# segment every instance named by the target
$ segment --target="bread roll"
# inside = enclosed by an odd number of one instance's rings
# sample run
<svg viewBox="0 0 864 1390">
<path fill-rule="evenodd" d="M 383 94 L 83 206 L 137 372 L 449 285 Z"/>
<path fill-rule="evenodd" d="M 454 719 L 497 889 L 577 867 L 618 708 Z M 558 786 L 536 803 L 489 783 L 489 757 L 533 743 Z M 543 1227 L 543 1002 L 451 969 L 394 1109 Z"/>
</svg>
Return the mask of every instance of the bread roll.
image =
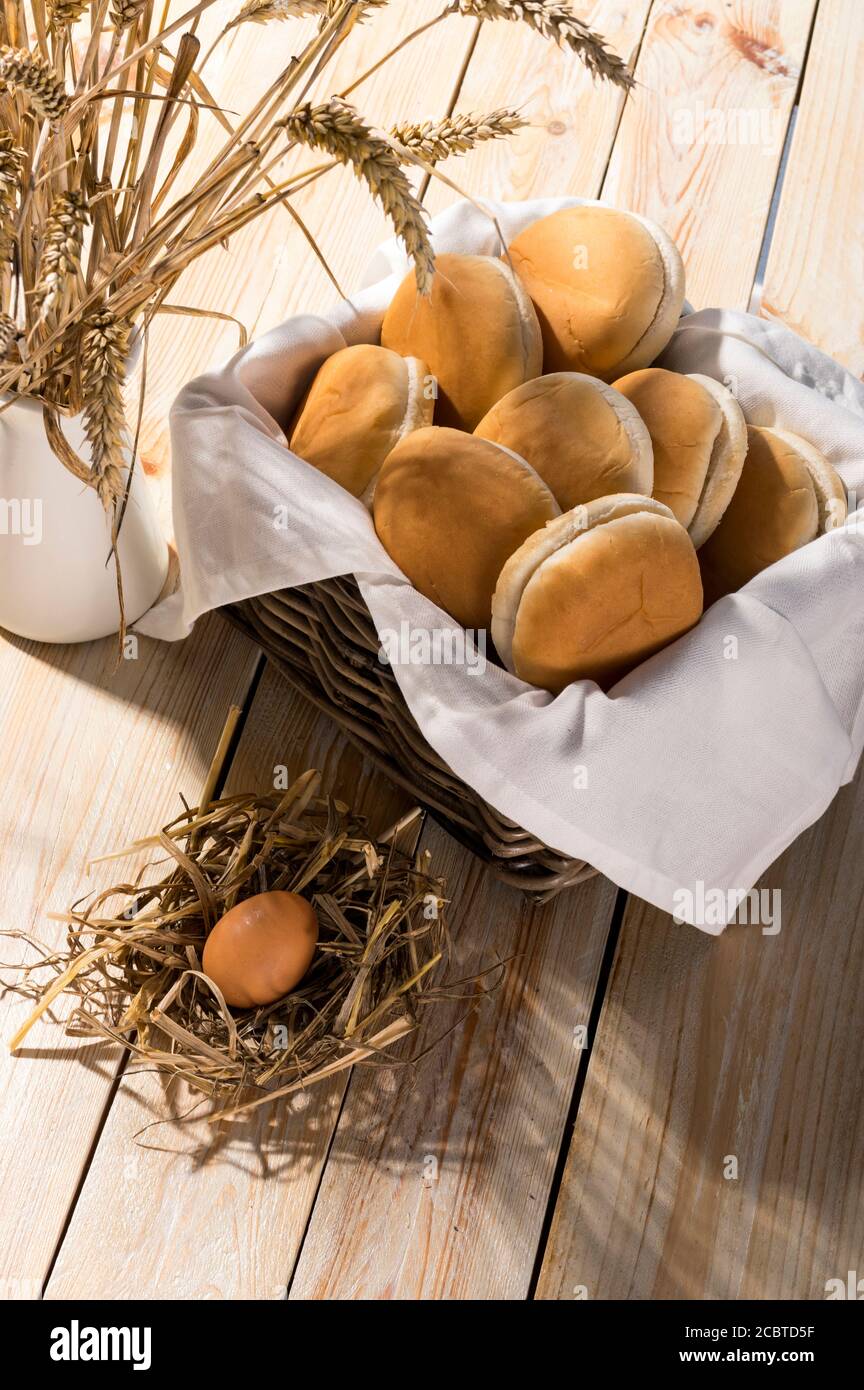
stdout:
<svg viewBox="0 0 864 1390">
<path fill-rule="evenodd" d="M 649 497 L 621 494 L 598 499 L 565 514 L 529 538 L 502 568 L 493 599 L 492 638 L 506 667 L 525 681 L 557 694 L 575 680 L 590 679 L 607 688 L 633 667 L 690 629 L 702 614 L 702 589 L 696 553 L 688 534 L 665 505 Z"/>
<path fill-rule="evenodd" d="M 842 483 L 832 466 L 812 445 L 795 434 L 771 428 L 748 426 L 748 450 L 738 487 L 718 527 L 699 553 L 707 604 L 746 585 L 757 574 L 815 538 L 822 531 L 845 520 L 846 498 Z"/>
<path fill-rule="evenodd" d="M 602 206 L 592 205 L 561 210 L 530 225 L 510 244 L 508 257 L 536 307 L 544 345 L 544 372 L 575 371 L 589 374 L 610 382 L 628 372 L 649 365 L 668 342 L 680 316 L 684 298 L 684 269 L 678 250 L 663 229 L 644 218 Z"/>
<path fill-rule="evenodd" d="M 298 411 L 290 433 L 290 450 L 368 503 L 371 499 L 375 478 L 386 456 L 400 439 L 417 428 L 431 423 L 435 400 L 425 392 L 426 365 L 417 358 L 403 356 L 375 345 L 364 344 L 345 348 L 329 357 L 317 372 Z"/>
<path fill-rule="evenodd" d="M 689 531 L 695 547 L 699 548 L 716 528 L 736 489 L 747 450 L 747 426 L 741 407 L 730 391 L 712 378 L 698 374 L 684 375 L 659 368 L 645 368 L 618 379 L 614 387 L 632 402 L 647 427 L 652 441 L 654 457 L 654 496 L 666 504 Z"/>
<path fill-rule="evenodd" d="M 542 345 L 539 324 L 528 294 L 509 267 L 497 258 L 443 253 L 436 258 L 436 272 L 428 298 L 418 294 L 413 270 L 405 277 L 384 317 L 381 335 L 382 345 L 404 355 L 414 354 L 425 361 L 438 384 L 435 424 L 472 431 L 493 404 L 512 389 L 542 372 Z"/>
<path fill-rule="evenodd" d="M 435 426 L 416 431 L 396 446 L 383 465 L 375 493 L 373 513 L 376 531 L 386 550 L 416 588 L 465 627 L 481 630 L 489 627 L 493 589 L 503 564 L 524 539 L 561 512 L 552 494 L 529 464 L 512 452 L 463 432 Z"/>
<path fill-rule="evenodd" d="M 773 434 L 797 451 L 803 459 L 810 475 L 816 499 L 818 514 L 817 534 L 823 534 L 842 525 L 846 521 L 848 513 L 847 495 L 841 478 L 829 461 L 817 448 L 804 438 L 792 432 L 774 428 Z"/>
<path fill-rule="evenodd" d="M 506 446 L 525 458 L 546 482 L 563 510 L 615 492 L 653 493 L 652 441 L 637 409 L 618 392 L 599 379 L 578 373 L 554 373 L 523 384 L 499 401 L 477 426 L 474 434 Z"/>
</svg>

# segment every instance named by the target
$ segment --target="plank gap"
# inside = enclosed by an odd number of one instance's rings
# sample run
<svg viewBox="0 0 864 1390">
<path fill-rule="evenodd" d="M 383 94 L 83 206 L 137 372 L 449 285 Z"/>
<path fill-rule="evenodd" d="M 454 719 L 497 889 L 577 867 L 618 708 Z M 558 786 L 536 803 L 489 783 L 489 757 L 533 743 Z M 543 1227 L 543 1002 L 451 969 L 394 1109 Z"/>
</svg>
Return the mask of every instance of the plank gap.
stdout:
<svg viewBox="0 0 864 1390">
<path fill-rule="evenodd" d="M 261 682 L 268 659 L 263 650 L 259 650 L 248 686 L 244 694 L 241 709 L 241 713 L 229 743 L 224 762 L 216 782 L 213 799 L 218 799 L 224 791 L 256 694 Z"/>
<path fill-rule="evenodd" d="M 807 35 L 796 91 L 785 136 L 778 170 L 748 306 L 748 312 L 758 315 L 761 309 L 766 271 L 782 194 L 786 178 L 791 151 L 797 125 L 803 88 L 820 8 L 821 0 L 816 0 L 809 31 Z"/>
<path fill-rule="evenodd" d="M 323 1181 L 338 1132 L 354 1072 L 353 1066 L 349 1072 L 336 1112 L 334 1122 L 326 1146 L 325 1152 L 322 1160 L 302 1231 L 299 1237 L 286 1284 L 286 1300 L 290 1298 L 291 1292 L 317 1205 Z"/>
<path fill-rule="evenodd" d="M 777 215 L 787 172 L 788 162 L 800 106 L 796 103 L 790 115 L 768 216 L 759 253 L 759 257 L 748 304 L 748 313 L 759 315 L 763 295 L 765 275 L 776 224 Z"/>
<path fill-rule="evenodd" d="M 624 99 L 620 107 L 606 158 L 599 181 L 599 190 L 598 197 L 602 199 L 607 177 L 624 116 L 629 103 L 641 88 L 636 77 L 643 45 L 652 17 L 655 0 L 650 0 L 644 19 L 643 25 L 633 50 L 632 60 L 630 66 L 636 84 L 633 93 L 625 93 Z"/>
<path fill-rule="evenodd" d="M 607 937 L 595 987 L 589 1019 L 587 1041 L 574 1082 L 572 1095 L 565 1121 L 551 1183 L 548 1193 L 544 1221 L 540 1232 L 531 1276 L 525 1301 L 534 1301 L 544 1261 L 558 1199 L 567 1166 L 568 1155 L 589 1068 L 602 1010 L 610 981 L 618 944 L 630 895 L 626 890 L 618 889 L 610 920 Z"/>
<path fill-rule="evenodd" d="M 101 1115 L 92 1137 L 89 1149 L 82 1165 L 78 1180 L 70 1201 L 68 1209 L 42 1281 L 40 1299 L 44 1300 L 46 1291 L 67 1234 L 109 1116 L 110 1110 L 124 1075 L 130 1054 L 128 1049 L 124 1048 L 117 1062 L 114 1075 L 108 1089 Z"/>
</svg>

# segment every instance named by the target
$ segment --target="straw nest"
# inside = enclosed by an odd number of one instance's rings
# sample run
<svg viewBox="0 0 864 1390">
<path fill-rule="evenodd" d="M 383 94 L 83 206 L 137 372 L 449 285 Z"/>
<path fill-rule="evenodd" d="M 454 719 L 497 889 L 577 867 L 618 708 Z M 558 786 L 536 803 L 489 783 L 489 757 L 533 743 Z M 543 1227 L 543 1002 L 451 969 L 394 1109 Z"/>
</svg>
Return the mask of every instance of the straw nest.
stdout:
<svg viewBox="0 0 864 1390">
<path fill-rule="evenodd" d="M 34 1022 L 64 994 L 75 1001 L 65 1025 L 68 1034 L 109 1038 L 130 1049 L 138 1062 L 181 1078 L 212 1100 L 211 1119 L 237 1115 L 312 1084 L 355 1063 L 384 1061 L 392 1044 L 416 1028 L 421 1006 L 437 996 L 430 983 L 446 949 L 443 885 L 429 874 L 429 856 L 398 848 L 421 813 L 414 811 L 376 841 L 343 803 L 321 794 L 319 774 L 307 771 L 285 794 L 227 796 L 213 801 L 205 792 L 200 808 L 188 808 L 157 834 L 109 858 L 147 849 L 158 855 L 132 879 L 80 901 L 63 918 L 68 924 L 66 951 L 41 952 L 37 961 L 23 967 L 18 986 L 37 1000 L 33 1012 L 10 1044 L 14 1051 Z M 201 951 L 210 928 L 237 900 L 275 888 L 302 893 L 313 902 L 320 924 L 319 946 L 311 968 L 296 990 L 272 1005 L 243 1011 L 230 1008 L 201 968 Z"/>
</svg>

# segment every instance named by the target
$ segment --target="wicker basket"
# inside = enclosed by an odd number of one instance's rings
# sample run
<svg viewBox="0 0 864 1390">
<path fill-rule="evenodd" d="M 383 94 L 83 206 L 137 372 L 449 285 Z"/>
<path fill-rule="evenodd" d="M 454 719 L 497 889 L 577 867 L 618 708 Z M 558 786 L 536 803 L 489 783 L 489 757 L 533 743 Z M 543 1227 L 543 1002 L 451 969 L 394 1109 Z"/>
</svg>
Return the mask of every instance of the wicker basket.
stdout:
<svg viewBox="0 0 864 1390">
<path fill-rule="evenodd" d="M 391 668 L 378 660 L 379 642 L 372 620 L 353 577 L 346 576 L 256 597 L 223 609 L 227 617 L 257 641 L 288 681 L 335 721 L 368 758 L 393 781 L 402 787 L 457 839 L 491 866 L 497 877 L 542 901 L 592 876 L 597 870 L 552 850 L 489 806 L 471 787 L 462 782 L 429 746 L 407 707 Z"/>
</svg>

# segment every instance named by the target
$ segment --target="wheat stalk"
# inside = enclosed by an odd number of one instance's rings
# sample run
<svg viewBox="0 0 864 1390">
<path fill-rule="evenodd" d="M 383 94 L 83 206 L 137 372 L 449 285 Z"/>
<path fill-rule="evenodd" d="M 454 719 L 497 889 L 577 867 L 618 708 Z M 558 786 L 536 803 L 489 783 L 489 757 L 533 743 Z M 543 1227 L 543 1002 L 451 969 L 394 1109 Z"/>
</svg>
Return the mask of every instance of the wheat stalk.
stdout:
<svg viewBox="0 0 864 1390">
<path fill-rule="evenodd" d="M 428 120 L 422 123 L 399 123 L 392 128 L 391 135 L 398 144 L 431 165 L 450 156 L 469 152 L 482 142 L 508 137 L 528 123 L 518 112 L 509 108 L 500 108 L 486 115 L 467 114 L 450 116 L 438 121 Z"/>
<path fill-rule="evenodd" d="M 146 8 L 147 0 L 112 0 L 110 11 L 110 18 L 116 30 L 121 32 L 132 26 Z"/>
<path fill-rule="evenodd" d="M 452 12 L 482 20 L 522 21 L 542 36 L 570 49 L 580 57 L 594 77 L 606 79 L 628 91 L 634 86 L 634 80 L 628 66 L 607 47 L 603 39 L 576 16 L 570 6 L 557 0 L 453 0 Z"/>
<path fill-rule="evenodd" d="M 389 3 L 389 0 L 347 0 L 347 3 L 353 8 L 352 23 L 361 21 L 376 9 L 382 8 Z M 333 18 L 344 4 L 346 0 L 323 0 L 323 9 L 327 19 Z"/>
<path fill-rule="evenodd" d="M 39 270 L 39 278 L 34 294 L 34 303 L 39 323 L 44 323 L 52 309 L 62 300 L 71 281 L 73 285 L 79 272 L 84 239 L 84 230 L 89 221 L 88 203 L 85 196 L 79 190 L 60 194 L 52 204 L 46 227 Z"/>
<path fill-rule="evenodd" d="M 88 0 L 48 0 L 47 8 L 52 27 L 56 32 L 69 27 L 79 20 L 89 7 Z"/>
<path fill-rule="evenodd" d="M 123 399 L 123 386 L 129 349 L 130 328 L 108 309 L 103 309 L 86 320 L 81 339 L 81 363 L 84 429 L 90 448 L 90 456 L 96 490 L 106 510 L 116 505 L 124 492 L 125 451 L 128 439 Z"/>
<path fill-rule="evenodd" d="M 0 89 L 6 87 L 28 94 L 32 107 L 44 118 L 55 123 L 68 110 L 69 100 L 63 81 L 56 76 L 49 63 L 39 55 L 32 55 L 26 50 L 0 46 Z"/>
<path fill-rule="evenodd" d="M 350 104 L 338 98 L 331 98 L 328 102 L 316 105 L 306 103 L 280 122 L 290 140 L 327 154 L 353 169 L 356 176 L 364 182 L 381 205 L 414 263 L 418 289 L 425 294 L 430 289 L 434 267 L 434 258 L 424 212 L 412 189 L 391 143 L 382 136 L 376 135 Z"/>
<path fill-rule="evenodd" d="M 17 325 L 10 315 L 4 312 L 0 312 L 0 359 L 5 358 L 13 341 L 17 335 Z"/>
<path fill-rule="evenodd" d="M 12 262 L 15 242 L 15 222 L 18 194 L 22 179 L 26 152 L 15 145 L 12 134 L 3 129 L 0 133 L 0 263 L 5 264 Z"/>
<path fill-rule="evenodd" d="M 246 22 L 252 22 L 262 24 L 302 17 L 316 17 L 324 23 L 333 18 L 342 6 L 351 3 L 355 12 L 351 15 L 351 23 L 361 21 L 370 12 L 387 4 L 389 0 L 248 0 L 238 13 L 225 27 L 224 33 Z"/>
<path fill-rule="evenodd" d="M 225 27 L 225 32 L 246 22 L 265 24 L 271 21 L 277 21 L 300 17 L 315 17 L 320 18 L 325 16 L 323 0 L 247 0 L 247 2 L 233 19 Z"/>
</svg>

